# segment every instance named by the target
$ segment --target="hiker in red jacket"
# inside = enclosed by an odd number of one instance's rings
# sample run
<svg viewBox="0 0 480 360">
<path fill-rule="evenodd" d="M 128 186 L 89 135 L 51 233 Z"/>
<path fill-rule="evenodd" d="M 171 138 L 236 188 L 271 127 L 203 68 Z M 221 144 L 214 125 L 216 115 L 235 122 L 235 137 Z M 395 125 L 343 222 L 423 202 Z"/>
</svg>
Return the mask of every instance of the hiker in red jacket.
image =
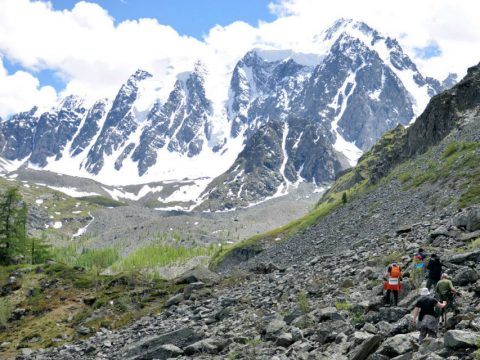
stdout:
<svg viewBox="0 0 480 360">
<path fill-rule="evenodd" d="M 391 298 L 390 294 L 393 293 L 394 306 L 398 306 L 398 294 L 401 287 L 401 269 L 399 265 L 394 261 L 387 269 L 387 279 L 384 284 L 384 288 L 386 291 L 386 304 L 391 305 Z"/>
</svg>

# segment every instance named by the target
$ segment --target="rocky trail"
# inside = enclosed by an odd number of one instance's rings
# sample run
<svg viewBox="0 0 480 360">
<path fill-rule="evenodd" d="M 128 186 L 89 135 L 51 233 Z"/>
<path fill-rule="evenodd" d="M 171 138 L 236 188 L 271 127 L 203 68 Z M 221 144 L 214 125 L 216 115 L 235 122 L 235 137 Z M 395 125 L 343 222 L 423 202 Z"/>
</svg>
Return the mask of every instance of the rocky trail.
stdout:
<svg viewBox="0 0 480 360">
<path fill-rule="evenodd" d="M 226 359 L 431 359 L 474 359 L 474 352 L 480 338 L 480 249 L 465 251 L 467 241 L 480 236 L 480 208 L 473 208 L 458 214 L 452 213 L 432 220 L 398 228 L 391 239 L 376 239 L 347 249 L 348 241 L 327 254 L 313 254 L 304 261 L 286 267 L 277 262 L 261 262 L 257 259 L 250 272 L 239 271 L 223 279 L 206 271 L 195 273 L 183 280 L 189 283 L 182 291 L 167 301 L 165 312 L 160 315 L 144 317 L 125 329 L 113 332 L 104 328 L 89 339 L 52 350 L 25 353 L 24 359 L 164 359 L 171 358 Z M 430 252 L 439 254 L 461 295 L 459 315 L 450 314 L 446 330 L 442 328 L 437 339 L 428 339 L 421 345 L 417 344 L 418 333 L 411 323 L 411 311 L 419 295 L 409 275 L 413 255 L 420 245 Z M 383 302 L 382 286 L 386 263 L 398 259 L 406 272 L 398 307 L 386 307 Z"/>
</svg>

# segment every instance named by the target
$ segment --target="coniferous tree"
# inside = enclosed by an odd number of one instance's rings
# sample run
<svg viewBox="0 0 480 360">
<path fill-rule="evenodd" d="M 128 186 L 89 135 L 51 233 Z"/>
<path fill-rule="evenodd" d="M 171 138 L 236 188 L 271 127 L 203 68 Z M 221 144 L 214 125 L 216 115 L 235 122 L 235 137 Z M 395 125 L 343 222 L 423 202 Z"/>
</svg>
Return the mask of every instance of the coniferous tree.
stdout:
<svg viewBox="0 0 480 360">
<path fill-rule="evenodd" d="M 18 255 L 23 256 L 24 257 L 27 245 L 27 233 L 26 229 L 28 210 L 26 205 L 22 200 L 17 188 L 10 188 L 0 195 L 0 263 L 7 264 L 12 263 Z"/>
</svg>

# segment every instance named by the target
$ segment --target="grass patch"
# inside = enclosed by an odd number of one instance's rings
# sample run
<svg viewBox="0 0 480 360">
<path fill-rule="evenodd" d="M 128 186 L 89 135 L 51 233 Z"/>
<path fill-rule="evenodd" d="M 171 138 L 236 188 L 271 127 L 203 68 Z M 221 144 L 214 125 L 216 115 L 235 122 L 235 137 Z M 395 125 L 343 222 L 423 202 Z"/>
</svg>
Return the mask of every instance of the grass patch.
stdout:
<svg viewBox="0 0 480 360">
<path fill-rule="evenodd" d="M 75 244 L 61 248 L 52 248 L 52 257 L 57 261 L 71 267 L 78 266 L 83 267 L 89 270 L 94 269 L 98 269 L 102 270 L 107 268 L 120 259 L 117 249 L 113 248 L 95 249 L 82 248 Z"/>
<path fill-rule="evenodd" d="M 94 204 L 106 207 L 118 207 L 126 205 L 122 202 L 118 201 L 102 196 L 96 195 L 98 196 L 90 196 L 80 197 L 77 199 L 81 200 Z"/>
<path fill-rule="evenodd" d="M 307 314 L 310 312 L 311 308 L 309 301 L 308 295 L 306 291 L 303 290 L 299 293 L 298 298 L 298 305 L 303 314 Z"/>
<path fill-rule="evenodd" d="M 352 305 L 349 303 L 345 301 L 340 301 L 342 302 L 336 302 L 335 305 L 334 305 L 337 310 L 345 310 L 350 311 L 352 309 Z"/>
<path fill-rule="evenodd" d="M 11 317 L 13 308 L 8 299 L 4 298 L 0 298 L 0 327 L 6 328 L 9 318 Z"/>
<path fill-rule="evenodd" d="M 474 239 L 468 246 L 469 249 L 474 250 L 480 249 L 480 238 L 476 238 L 478 239 Z"/>
<path fill-rule="evenodd" d="M 383 258 L 383 262 L 385 266 L 392 264 L 394 262 L 399 263 L 401 259 L 402 255 L 399 251 L 393 251 L 393 252 Z"/>
<path fill-rule="evenodd" d="M 187 262 L 189 259 L 200 256 L 212 256 L 216 250 L 216 245 L 212 244 L 202 247 L 192 247 L 176 246 L 163 243 L 160 243 L 149 245 L 133 252 L 125 258 L 120 260 L 113 265 L 112 269 L 116 271 L 135 271 L 153 269 L 174 264 L 181 264 Z"/>
</svg>

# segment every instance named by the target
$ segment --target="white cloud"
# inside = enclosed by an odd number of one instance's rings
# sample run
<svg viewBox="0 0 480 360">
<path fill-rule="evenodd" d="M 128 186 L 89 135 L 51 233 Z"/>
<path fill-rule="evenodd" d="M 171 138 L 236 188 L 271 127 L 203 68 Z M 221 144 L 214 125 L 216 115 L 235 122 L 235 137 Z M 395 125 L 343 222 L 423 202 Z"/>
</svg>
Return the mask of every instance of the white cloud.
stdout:
<svg viewBox="0 0 480 360">
<path fill-rule="evenodd" d="M 39 80 L 27 72 L 23 71 L 18 71 L 11 75 L 9 75 L 3 65 L 2 59 L 0 57 L 0 117 L 5 117 L 10 114 L 15 113 L 29 109 L 36 105 L 42 108 L 48 107 L 57 100 L 57 95 L 55 89 L 50 86 L 46 86 L 40 87 Z"/>
<path fill-rule="evenodd" d="M 480 28 L 475 14 L 480 13 L 480 3 L 476 0 L 405 0 L 400 3 L 382 0 L 338 0 L 331 2 L 312 0 L 278 0 L 269 7 L 279 18 L 269 23 L 262 22 L 256 27 L 240 22 L 212 28 L 203 41 L 187 36 L 180 36 L 173 28 L 160 24 L 155 18 L 126 21 L 116 24 L 107 11 L 97 4 L 81 1 L 70 11 L 55 11 L 48 2 L 21 0 L 0 0 L 0 34 L 9 34 L 0 38 L 0 53 L 32 72 L 48 68 L 59 76 L 68 84 L 62 94 L 75 93 L 89 96 L 94 99 L 106 96 L 112 97 L 126 78 L 138 68 L 143 68 L 155 74 L 159 89 L 159 96 L 165 98 L 171 89 L 177 72 L 190 70 L 197 58 L 206 62 L 216 82 L 210 88 L 215 101 L 222 101 L 227 95 L 226 83 L 230 80 L 225 76 L 244 53 L 254 47 L 287 48 L 303 52 L 315 52 L 319 50 L 313 38 L 340 17 L 351 18 L 364 21 L 381 32 L 397 38 L 425 75 L 441 78 L 451 71 L 464 75 L 467 67 L 480 61 Z M 0 79 L 0 90 L 7 91 L 12 100 L 0 99 L 1 113 L 15 111 L 37 98 L 42 102 L 54 101 L 54 90 L 49 87 L 40 87 L 34 76 L 22 71 L 8 76 L 2 66 L 3 75 Z M 415 50 L 433 43 L 437 43 L 442 55 L 429 59 L 415 58 Z M 13 80 L 18 81 L 19 85 L 12 85 Z M 31 92 L 24 92 L 27 85 Z"/>
</svg>

